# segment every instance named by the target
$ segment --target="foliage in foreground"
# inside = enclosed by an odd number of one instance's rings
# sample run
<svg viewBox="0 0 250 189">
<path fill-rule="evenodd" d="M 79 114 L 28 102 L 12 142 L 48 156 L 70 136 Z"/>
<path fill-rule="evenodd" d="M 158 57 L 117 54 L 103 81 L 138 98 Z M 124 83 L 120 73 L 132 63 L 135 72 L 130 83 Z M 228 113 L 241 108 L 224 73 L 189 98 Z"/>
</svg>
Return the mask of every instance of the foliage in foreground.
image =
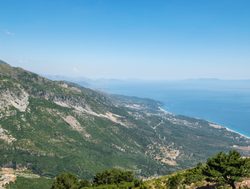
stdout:
<svg viewBox="0 0 250 189">
<path fill-rule="evenodd" d="M 250 160 L 247 158 L 242 158 L 240 154 L 236 151 L 231 151 L 228 153 L 221 152 L 213 157 L 207 160 L 206 164 L 202 165 L 203 164 L 198 164 L 195 168 L 188 170 L 183 173 L 174 175 L 168 178 L 167 183 L 166 181 L 166 186 L 171 189 L 178 189 L 187 186 L 191 185 L 193 183 L 198 183 L 206 180 L 208 183 L 213 183 L 219 187 L 225 188 L 228 184 L 231 188 L 236 189 L 236 182 L 241 181 L 245 177 L 250 176 Z"/>
<path fill-rule="evenodd" d="M 209 181 L 215 182 L 219 184 L 219 185 L 223 185 L 227 184 L 231 186 L 233 189 L 236 188 L 236 182 L 241 180 L 244 177 L 248 176 L 250 172 L 249 161 L 248 159 L 244 158 L 242 158 L 240 154 L 235 151 L 231 151 L 227 154 L 222 152 L 218 154 L 214 157 L 207 160 L 206 166 L 203 172 L 207 177 Z"/>
<path fill-rule="evenodd" d="M 194 168 L 180 172 L 174 174 L 165 179 L 164 184 L 156 181 L 154 187 L 158 189 L 163 188 L 175 189 L 188 188 L 192 187 L 195 188 L 199 186 L 203 186 L 206 184 L 210 184 L 214 185 L 218 187 L 227 188 L 227 187 L 236 188 L 235 184 L 242 179 L 250 175 L 250 160 L 246 158 L 242 158 L 238 152 L 234 151 L 230 151 L 229 153 L 220 152 L 220 153 L 211 158 L 209 158 L 205 164 L 199 164 Z M 124 171 L 117 169 L 110 169 L 112 170 L 107 170 L 101 173 L 97 173 L 92 182 L 84 186 L 79 184 L 79 182 L 75 177 L 72 182 L 78 182 L 78 184 L 72 184 L 72 187 L 52 187 L 52 189 L 71 189 L 92 188 L 109 189 L 122 188 L 126 189 L 135 188 L 150 188 L 150 185 L 144 184 L 139 180 L 135 179 L 133 173 L 129 171 Z M 70 180 L 70 174 L 67 179 L 60 180 L 62 175 L 58 177 L 53 186 L 58 182 L 64 182 L 68 179 Z"/>
<path fill-rule="evenodd" d="M 10 184 L 5 188 L 10 189 L 48 189 L 50 188 L 53 181 L 52 179 L 42 178 L 44 177 L 36 178 L 31 178 L 17 177 L 17 180 L 13 183 Z"/>
<path fill-rule="evenodd" d="M 179 189 L 177 188 L 188 186 L 192 184 L 192 183 L 196 183 L 201 182 L 205 179 L 205 176 L 203 174 L 203 166 L 202 164 L 198 164 L 195 168 L 187 170 L 182 173 L 178 173 L 173 175 L 168 178 L 166 184 L 167 188 L 172 189 Z"/>
<path fill-rule="evenodd" d="M 239 153 L 235 151 L 231 151 L 227 153 L 222 152 L 207 160 L 206 164 L 199 164 L 194 168 L 177 172 L 173 174 L 144 182 L 136 178 L 132 172 L 118 169 L 111 169 L 96 174 L 91 182 L 83 179 L 78 179 L 75 175 L 68 173 L 63 173 L 56 177 L 53 183 L 51 179 L 40 178 L 34 179 L 18 178 L 16 183 L 9 185 L 10 189 L 75 189 L 145 189 L 149 188 L 160 189 L 172 189 L 193 188 L 203 187 L 208 184 L 216 186 L 223 189 L 230 188 L 236 188 L 235 184 L 245 178 L 250 177 L 250 159 L 241 157 Z"/>
<path fill-rule="evenodd" d="M 118 169 L 109 169 L 111 170 L 106 170 L 100 173 L 97 173 L 94 178 L 92 182 L 83 179 L 79 179 L 75 176 L 73 174 L 67 173 L 63 173 L 56 177 L 56 178 L 52 185 L 51 189 L 81 189 L 85 188 L 108 189 L 114 189 L 118 188 L 122 189 L 122 188 L 126 189 L 130 188 L 139 187 L 143 188 L 142 183 L 143 182 L 137 179 L 136 179 L 132 171 L 125 171 Z"/>
</svg>

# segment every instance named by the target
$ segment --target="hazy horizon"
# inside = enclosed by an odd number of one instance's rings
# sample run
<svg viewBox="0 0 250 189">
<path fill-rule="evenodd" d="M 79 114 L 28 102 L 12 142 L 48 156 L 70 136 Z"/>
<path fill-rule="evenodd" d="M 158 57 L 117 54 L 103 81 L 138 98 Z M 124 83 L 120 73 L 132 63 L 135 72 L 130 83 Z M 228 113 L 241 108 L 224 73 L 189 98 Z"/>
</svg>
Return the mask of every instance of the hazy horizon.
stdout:
<svg viewBox="0 0 250 189">
<path fill-rule="evenodd" d="M 108 80 L 113 81 L 111 80 L 124 81 L 128 81 L 155 82 L 170 82 L 189 81 L 250 81 L 250 77 L 248 78 L 241 79 L 241 78 L 232 79 L 220 78 L 200 77 L 202 78 L 186 78 L 168 79 L 142 78 L 118 78 L 106 77 L 108 78 L 100 77 L 85 77 L 84 75 L 80 76 L 76 75 L 68 75 L 52 74 L 42 73 L 42 72 L 30 70 L 29 68 L 22 67 L 18 65 L 13 65 L 6 61 L 0 58 L 1 61 L 5 62 L 11 66 L 16 67 L 18 67 L 35 73 L 43 77 L 45 77 L 54 80 L 63 79 L 67 79 L 81 81 L 88 80 L 95 81 Z"/>
<path fill-rule="evenodd" d="M 190 78 L 164 79 L 158 79 L 136 78 L 115 78 L 109 77 L 111 78 L 94 77 L 76 76 L 59 75 L 55 74 L 47 74 L 39 73 L 35 72 L 38 74 L 44 77 L 55 79 L 60 78 L 58 79 L 62 78 L 75 79 L 79 81 L 82 80 L 90 80 L 95 81 L 104 80 L 108 80 L 113 81 L 111 80 L 118 81 L 130 81 L 155 82 L 163 82 L 188 81 L 250 81 L 250 76 L 249 78 L 241 79 L 230 79 L 212 78 Z"/>
</svg>

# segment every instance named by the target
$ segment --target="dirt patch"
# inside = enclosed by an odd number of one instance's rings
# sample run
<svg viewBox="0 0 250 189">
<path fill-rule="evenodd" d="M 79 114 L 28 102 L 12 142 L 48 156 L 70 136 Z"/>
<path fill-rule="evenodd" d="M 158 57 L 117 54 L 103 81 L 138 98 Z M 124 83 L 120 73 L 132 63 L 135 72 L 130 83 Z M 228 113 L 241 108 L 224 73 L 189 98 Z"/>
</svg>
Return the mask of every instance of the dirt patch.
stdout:
<svg viewBox="0 0 250 189">
<path fill-rule="evenodd" d="M 245 179 L 247 180 L 243 180 L 243 181 L 236 184 L 236 188 L 250 188 L 250 179 Z"/>
<path fill-rule="evenodd" d="M 233 148 L 235 148 L 239 150 L 250 152 L 250 146 L 240 146 L 234 145 Z"/>
<path fill-rule="evenodd" d="M 69 124 L 72 128 L 72 129 L 84 134 L 84 135 L 86 138 L 90 138 L 91 136 L 92 135 L 88 134 L 78 121 L 75 117 L 71 116 L 65 116 L 67 117 L 62 117 L 65 122 Z"/>
<path fill-rule="evenodd" d="M 1 124 L 0 126 L 0 140 L 2 140 L 10 144 L 11 143 L 15 141 L 17 140 L 13 137 L 13 136 L 8 133 L 8 131 L 2 128 L 1 129 Z"/>
<path fill-rule="evenodd" d="M 23 89 L 19 89 L 21 90 L 17 92 L 13 92 L 8 90 L 0 94 L 1 103 L 0 104 L 2 109 L 4 108 L 12 105 L 13 106 L 17 109 L 22 112 L 25 112 L 29 104 L 29 94 L 25 91 Z"/>
<path fill-rule="evenodd" d="M 16 180 L 16 176 L 14 170 L 11 168 L 2 168 L 0 171 L 0 189 L 5 189 L 5 187 L 4 186 L 12 182 L 15 182 Z"/>
</svg>

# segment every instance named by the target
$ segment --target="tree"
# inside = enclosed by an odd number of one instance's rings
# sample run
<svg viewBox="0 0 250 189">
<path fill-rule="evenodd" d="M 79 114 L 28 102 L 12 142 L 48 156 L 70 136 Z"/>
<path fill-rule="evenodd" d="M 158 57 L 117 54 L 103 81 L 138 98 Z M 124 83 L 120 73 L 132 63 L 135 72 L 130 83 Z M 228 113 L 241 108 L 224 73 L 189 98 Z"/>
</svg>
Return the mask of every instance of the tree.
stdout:
<svg viewBox="0 0 250 189">
<path fill-rule="evenodd" d="M 183 178 L 180 174 L 177 174 L 173 176 L 168 179 L 167 184 L 168 188 L 173 189 L 178 189 L 180 186 L 182 182 Z"/>
<path fill-rule="evenodd" d="M 200 162 L 196 167 L 188 170 L 184 173 L 184 184 L 191 185 L 193 183 L 194 183 L 204 180 L 203 169 L 204 168 L 202 164 Z"/>
<path fill-rule="evenodd" d="M 111 184 L 118 184 L 122 182 L 132 182 L 134 181 L 134 177 L 133 172 L 129 171 L 125 171 L 118 169 L 109 169 L 111 170 L 106 170 L 100 173 L 97 173 L 93 180 L 94 185 Z"/>
<path fill-rule="evenodd" d="M 91 186 L 91 184 L 88 180 L 82 179 L 80 181 L 80 188 L 89 187 Z"/>
<path fill-rule="evenodd" d="M 221 152 L 215 156 L 207 160 L 207 162 L 206 166 L 203 171 L 203 175 L 207 176 L 209 181 L 213 181 L 223 185 L 228 184 L 234 189 L 236 188 L 235 183 L 241 179 L 243 177 L 247 176 L 249 171 L 248 166 L 248 161 L 246 158 L 242 158 L 240 154 L 236 151 L 232 150 L 234 151 L 231 151 L 227 154 L 223 152 Z"/>
<path fill-rule="evenodd" d="M 60 175 L 56 177 L 56 179 L 53 183 L 51 189 L 79 189 L 81 187 L 78 179 L 75 175 L 68 173 L 64 173 L 60 174 Z"/>
</svg>

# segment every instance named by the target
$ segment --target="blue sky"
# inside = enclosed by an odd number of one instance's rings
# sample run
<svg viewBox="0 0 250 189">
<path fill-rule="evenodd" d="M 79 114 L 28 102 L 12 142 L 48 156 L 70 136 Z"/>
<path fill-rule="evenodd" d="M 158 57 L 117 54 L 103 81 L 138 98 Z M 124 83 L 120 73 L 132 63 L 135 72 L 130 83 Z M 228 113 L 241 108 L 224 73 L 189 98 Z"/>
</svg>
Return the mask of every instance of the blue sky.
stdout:
<svg viewBox="0 0 250 189">
<path fill-rule="evenodd" d="M 250 79 L 250 0 L 244 0 L 52 0 L 0 0 L 0 58 L 15 66 L 19 66 L 43 74 L 72 76 L 76 77 L 134 79 L 158 79 L 216 78 L 225 79 Z"/>
</svg>

